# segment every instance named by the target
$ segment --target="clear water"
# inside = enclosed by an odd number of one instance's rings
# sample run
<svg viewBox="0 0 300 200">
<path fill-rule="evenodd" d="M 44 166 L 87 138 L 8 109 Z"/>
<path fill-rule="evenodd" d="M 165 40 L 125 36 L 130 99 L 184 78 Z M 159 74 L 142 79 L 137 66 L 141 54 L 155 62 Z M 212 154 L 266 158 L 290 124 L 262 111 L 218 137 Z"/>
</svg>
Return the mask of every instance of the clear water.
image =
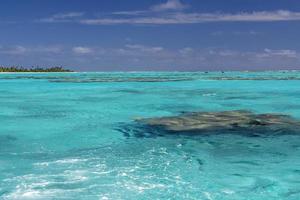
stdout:
<svg viewBox="0 0 300 200">
<path fill-rule="evenodd" d="M 0 74 L 0 199 L 133 199 L 163 199 L 252 200 L 285 199 L 300 200 L 300 135 L 289 135 L 262 137 L 248 137 L 236 135 L 186 136 L 175 135 L 149 138 L 126 137 L 121 127 L 130 126 L 136 118 L 153 117 L 176 115 L 188 111 L 218 111 L 244 109 L 260 113 L 284 113 L 300 119 L 300 72 L 266 72 L 248 73 L 244 72 L 210 73 L 83 73 L 53 74 Z M 222 80 L 225 76 L 229 80 Z"/>
</svg>

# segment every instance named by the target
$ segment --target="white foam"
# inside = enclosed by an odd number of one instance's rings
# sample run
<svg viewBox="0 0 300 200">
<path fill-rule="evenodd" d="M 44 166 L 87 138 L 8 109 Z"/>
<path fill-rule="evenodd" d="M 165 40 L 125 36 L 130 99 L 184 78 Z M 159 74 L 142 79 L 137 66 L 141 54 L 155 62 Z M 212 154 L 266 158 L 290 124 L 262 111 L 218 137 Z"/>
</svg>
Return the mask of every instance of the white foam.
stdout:
<svg viewBox="0 0 300 200">
<path fill-rule="evenodd" d="M 3 197 L 3 199 L 12 200 L 22 200 L 39 199 L 50 199 L 53 197 L 57 195 L 56 192 L 56 190 L 45 190 L 41 191 L 32 189 L 20 188 L 17 187 L 17 189 L 11 193 Z"/>
<path fill-rule="evenodd" d="M 203 96 L 216 96 L 218 94 L 214 93 L 208 93 L 206 94 L 201 95 Z"/>
<path fill-rule="evenodd" d="M 230 195 L 235 193 L 235 191 L 229 189 L 225 189 L 221 191 L 224 193 Z"/>
<path fill-rule="evenodd" d="M 84 162 L 88 161 L 88 159 L 80 159 L 76 158 L 73 158 L 69 159 L 65 159 L 48 162 L 44 162 L 36 163 L 33 165 L 40 166 L 48 166 L 54 164 L 73 164 L 77 163 Z"/>
<path fill-rule="evenodd" d="M 203 192 L 204 196 L 209 200 L 213 200 L 211 193 L 207 192 Z"/>
</svg>

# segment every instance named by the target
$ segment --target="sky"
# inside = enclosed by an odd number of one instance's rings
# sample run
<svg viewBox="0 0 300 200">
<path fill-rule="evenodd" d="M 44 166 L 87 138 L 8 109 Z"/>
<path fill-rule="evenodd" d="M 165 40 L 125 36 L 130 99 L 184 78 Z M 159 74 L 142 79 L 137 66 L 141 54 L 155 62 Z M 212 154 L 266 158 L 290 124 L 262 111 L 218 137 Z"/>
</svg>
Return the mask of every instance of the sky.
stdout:
<svg viewBox="0 0 300 200">
<path fill-rule="evenodd" d="M 61 66 L 78 71 L 192 71 L 215 70 L 253 70 L 300 69 L 300 0 L 295 0 L 1 0 L 0 7 L 0 66 L 41 66 L 45 67 L 56 66 Z"/>
</svg>

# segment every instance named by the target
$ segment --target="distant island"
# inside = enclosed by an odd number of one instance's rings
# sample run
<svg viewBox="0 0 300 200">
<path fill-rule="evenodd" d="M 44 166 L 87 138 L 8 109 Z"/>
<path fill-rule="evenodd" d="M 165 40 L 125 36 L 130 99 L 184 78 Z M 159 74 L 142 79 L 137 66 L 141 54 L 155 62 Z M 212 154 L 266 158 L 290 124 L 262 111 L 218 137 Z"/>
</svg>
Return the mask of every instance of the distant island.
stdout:
<svg viewBox="0 0 300 200">
<path fill-rule="evenodd" d="M 0 66 L 0 73 L 3 72 L 72 72 L 74 71 L 67 69 L 62 68 L 64 67 L 51 67 L 47 68 L 39 67 L 30 67 L 32 68 L 18 67 L 13 66 L 11 67 L 6 67 Z"/>
</svg>

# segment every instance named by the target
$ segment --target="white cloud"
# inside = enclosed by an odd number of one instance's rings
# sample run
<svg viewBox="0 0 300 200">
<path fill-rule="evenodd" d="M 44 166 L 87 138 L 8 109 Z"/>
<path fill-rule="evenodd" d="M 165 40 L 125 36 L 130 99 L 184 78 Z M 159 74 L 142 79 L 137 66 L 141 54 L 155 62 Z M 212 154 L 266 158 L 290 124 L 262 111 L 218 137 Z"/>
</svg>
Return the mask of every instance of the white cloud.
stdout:
<svg viewBox="0 0 300 200">
<path fill-rule="evenodd" d="M 57 54 L 62 52 L 62 47 L 58 46 L 28 46 L 26 47 L 18 45 L 14 45 L 16 46 L 9 46 L 1 47 L 0 45 L 0 52 L 1 54 L 14 55 L 34 54 L 41 54 L 46 53 Z"/>
<path fill-rule="evenodd" d="M 254 36 L 259 35 L 262 33 L 252 30 L 248 30 L 250 31 L 227 31 L 229 32 L 221 31 L 216 31 L 211 33 L 212 36 L 220 36 L 227 35 L 242 36 Z"/>
<path fill-rule="evenodd" d="M 117 15 L 137 15 L 146 14 L 150 12 L 147 10 L 138 10 L 136 11 L 123 11 L 113 12 L 110 14 Z"/>
<path fill-rule="evenodd" d="M 209 54 L 212 55 L 216 56 L 229 57 L 247 57 L 252 59 L 253 60 L 260 61 L 264 59 L 268 59 L 272 58 L 272 59 L 295 58 L 300 58 L 299 55 L 296 50 L 282 49 L 277 50 L 273 50 L 268 48 L 263 49 L 265 50 L 255 52 L 249 51 L 243 52 L 234 50 L 226 49 L 216 49 L 218 50 L 213 49 L 209 50 Z"/>
<path fill-rule="evenodd" d="M 159 11 L 174 10 L 182 10 L 188 7 L 189 6 L 184 4 L 179 0 L 167 0 L 167 2 L 165 3 L 160 4 L 152 6 L 151 9 L 155 11 Z"/>
<path fill-rule="evenodd" d="M 165 49 L 162 47 L 150 47 L 142 45 L 136 44 L 130 44 L 126 45 L 126 48 L 130 49 L 137 50 L 145 52 L 150 52 L 155 53 L 163 51 Z"/>
<path fill-rule="evenodd" d="M 25 54 L 28 50 L 28 49 L 22 46 L 18 45 L 17 46 L 5 47 L 0 47 L 0 52 L 1 54 L 16 55 L 20 55 Z"/>
<path fill-rule="evenodd" d="M 256 55 L 258 58 L 262 58 L 279 57 L 296 58 L 298 57 L 297 52 L 294 50 L 285 49 L 279 50 L 274 50 L 266 48 L 263 53 L 259 53 Z"/>
<path fill-rule="evenodd" d="M 218 52 L 219 55 L 224 57 L 225 56 L 234 56 L 238 55 L 238 52 L 230 50 L 223 50 Z"/>
<path fill-rule="evenodd" d="M 261 34 L 262 33 L 255 31 L 251 30 L 249 31 L 235 31 L 234 30 L 233 35 L 252 35 L 253 36 Z"/>
<path fill-rule="evenodd" d="M 84 13 L 82 12 L 70 12 L 68 13 L 62 13 L 53 15 L 53 18 L 60 19 L 72 18 L 76 17 L 80 17 L 84 15 Z"/>
<path fill-rule="evenodd" d="M 113 12 L 110 14 L 115 15 L 122 15 L 135 16 L 151 14 L 157 14 L 157 12 L 170 11 L 180 11 L 184 9 L 189 7 L 189 5 L 184 4 L 180 1 L 182 0 L 168 0 L 164 3 L 158 4 L 150 7 L 149 9 L 143 10 L 139 10 L 123 11 Z"/>
<path fill-rule="evenodd" d="M 84 12 L 69 12 L 67 13 L 61 13 L 55 14 L 47 18 L 43 18 L 36 21 L 41 22 L 52 23 L 57 22 L 72 22 L 72 20 L 76 19 L 83 16 L 84 14 Z"/>
<path fill-rule="evenodd" d="M 300 20 L 300 12 L 295 12 L 284 10 L 280 10 L 276 11 L 260 11 L 248 13 L 246 12 L 235 14 L 208 14 L 206 20 L 209 21 L 285 21 L 296 20 Z M 201 15 L 195 15 L 196 18 L 201 18 Z"/>
<path fill-rule="evenodd" d="M 193 53 L 194 49 L 190 47 L 186 47 L 184 48 L 179 50 L 179 53 L 184 56 L 188 55 L 192 53 Z"/>
<path fill-rule="evenodd" d="M 85 47 L 79 46 L 77 47 L 73 47 L 72 50 L 74 53 L 79 54 L 88 54 L 93 53 L 93 49 L 92 49 L 88 47 Z"/>
<path fill-rule="evenodd" d="M 183 13 L 179 12 L 173 13 L 165 13 L 158 16 L 134 16 L 123 18 L 106 18 L 84 19 L 77 21 L 82 24 L 93 25 L 103 25 L 126 24 L 154 24 L 158 25 L 171 24 L 195 24 L 199 23 L 220 22 L 262 22 L 285 21 L 300 21 L 300 12 L 296 12 L 281 10 L 276 11 L 266 11 L 252 12 L 234 13 L 236 14 L 228 13 Z"/>
</svg>

